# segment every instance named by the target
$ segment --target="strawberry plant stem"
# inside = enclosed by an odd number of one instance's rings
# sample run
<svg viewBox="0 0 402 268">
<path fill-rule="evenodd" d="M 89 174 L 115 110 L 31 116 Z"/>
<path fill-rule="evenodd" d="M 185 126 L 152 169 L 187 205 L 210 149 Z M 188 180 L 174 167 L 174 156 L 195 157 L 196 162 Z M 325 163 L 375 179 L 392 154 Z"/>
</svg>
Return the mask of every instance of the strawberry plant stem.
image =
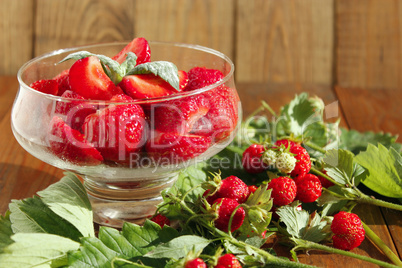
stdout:
<svg viewBox="0 0 402 268">
<path fill-rule="evenodd" d="M 365 230 L 365 235 L 373 242 L 377 245 L 377 247 L 381 249 L 382 251 L 394 264 L 399 266 L 402 267 L 402 262 L 399 258 L 383 241 L 363 222 L 362 223 Z"/>
<path fill-rule="evenodd" d="M 297 246 L 293 249 L 296 250 L 300 249 L 309 250 L 314 249 L 342 255 L 354 258 L 368 262 L 387 268 L 394 268 L 398 267 L 398 266 L 372 258 L 353 253 L 349 251 L 346 251 L 327 246 L 309 241 L 308 241 L 301 239 L 295 238 L 291 238 L 291 239 L 296 245 Z"/>
<path fill-rule="evenodd" d="M 402 206 L 394 203 L 392 203 L 377 199 L 374 198 L 364 194 L 359 191 L 361 195 L 360 196 L 359 198 L 355 200 L 357 202 L 363 204 L 367 204 L 374 205 L 378 206 L 392 209 L 402 211 Z"/>
</svg>

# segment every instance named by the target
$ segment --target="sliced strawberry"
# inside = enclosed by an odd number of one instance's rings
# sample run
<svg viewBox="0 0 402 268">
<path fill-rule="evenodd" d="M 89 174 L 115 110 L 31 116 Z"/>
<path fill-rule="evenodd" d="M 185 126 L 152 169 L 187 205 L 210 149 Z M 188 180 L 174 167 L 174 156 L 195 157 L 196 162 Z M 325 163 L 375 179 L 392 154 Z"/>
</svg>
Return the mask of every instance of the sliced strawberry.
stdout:
<svg viewBox="0 0 402 268">
<path fill-rule="evenodd" d="M 137 58 L 137 65 L 140 64 L 145 63 L 150 61 L 151 53 L 150 47 L 148 41 L 144 38 L 134 38 L 131 42 L 124 47 L 119 53 L 112 58 L 114 60 L 120 63 L 120 64 L 123 63 L 126 58 L 128 52 L 132 52 L 136 54 Z"/>
<path fill-rule="evenodd" d="M 63 100 L 56 103 L 55 113 L 61 115 L 66 116 L 65 122 L 73 129 L 80 131 L 86 117 L 90 114 L 95 113 L 97 109 L 94 105 L 87 103 L 83 100 L 86 100 L 80 95 L 70 90 L 66 90 L 61 96 L 62 97 L 71 100 Z"/>
<path fill-rule="evenodd" d="M 125 93 L 134 99 L 139 99 L 159 97 L 166 96 L 175 93 L 176 91 L 170 84 L 159 77 L 152 74 L 138 74 L 136 75 L 131 75 L 125 76 L 119 84 L 119 85 Z"/>
<path fill-rule="evenodd" d="M 188 83 L 189 82 L 188 75 L 185 71 L 181 70 L 178 71 L 179 79 L 179 86 L 180 90 L 184 90 Z"/>
<path fill-rule="evenodd" d="M 154 111 L 153 118 L 151 112 L 151 117 L 154 121 L 155 129 L 156 129 L 162 132 L 189 133 L 192 129 L 194 124 L 202 117 L 207 114 L 210 108 L 209 101 L 202 95 L 195 95 L 170 101 L 157 105 Z"/>
<path fill-rule="evenodd" d="M 93 143 L 96 148 L 100 151 L 104 159 L 123 164 L 130 164 L 130 157 L 134 156 L 133 154 L 137 153 L 145 143 L 147 126 L 143 109 L 139 105 L 131 104 L 125 104 L 123 105 L 111 105 L 101 110 L 98 113 L 89 115 L 86 119 L 82 127 L 84 133 L 89 142 Z"/>
<path fill-rule="evenodd" d="M 58 157 L 63 160 L 68 161 L 74 164 L 79 165 L 97 165 L 101 163 L 103 159 L 99 151 L 97 150 L 85 139 L 84 135 L 68 126 L 60 117 L 54 116 L 50 123 L 50 129 L 49 142 L 51 151 Z"/>
<path fill-rule="evenodd" d="M 129 96 L 125 94 L 117 94 L 112 97 L 110 101 L 115 102 L 127 102 L 134 101 L 132 100 L 134 99 Z"/>
<path fill-rule="evenodd" d="M 155 161 L 159 162 L 162 161 L 165 163 L 176 164 L 180 162 L 185 161 L 200 155 L 208 149 L 211 143 L 211 138 L 206 136 L 192 135 L 190 134 L 186 135 L 182 135 L 175 133 L 171 133 L 155 132 L 152 137 L 148 141 L 146 145 L 146 150 L 151 158 Z"/>
<path fill-rule="evenodd" d="M 32 88 L 43 93 L 54 95 L 57 95 L 59 89 L 58 88 L 58 84 L 55 80 L 51 79 L 43 79 L 34 82 L 29 86 Z"/>
<path fill-rule="evenodd" d="M 123 93 L 120 88 L 114 85 L 114 84 L 106 74 L 103 69 L 101 63 L 97 57 L 91 56 L 76 61 L 71 67 L 69 73 L 69 79 L 71 90 L 77 93 L 87 99 L 98 100 L 110 100 L 113 95 L 119 94 Z"/>
<path fill-rule="evenodd" d="M 219 81 L 223 79 L 223 74 L 221 71 L 214 69 L 209 69 L 205 67 L 195 67 L 191 69 L 190 69 L 187 74 L 189 80 L 187 85 L 184 90 L 185 91 L 189 91 L 201 88 L 210 85 Z"/>
<path fill-rule="evenodd" d="M 58 91 L 58 95 L 60 96 L 67 90 L 71 90 L 69 80 L 69 69 L 63 71 L 52 79 L 58 83 L 59 90 Z"/>
</svg>

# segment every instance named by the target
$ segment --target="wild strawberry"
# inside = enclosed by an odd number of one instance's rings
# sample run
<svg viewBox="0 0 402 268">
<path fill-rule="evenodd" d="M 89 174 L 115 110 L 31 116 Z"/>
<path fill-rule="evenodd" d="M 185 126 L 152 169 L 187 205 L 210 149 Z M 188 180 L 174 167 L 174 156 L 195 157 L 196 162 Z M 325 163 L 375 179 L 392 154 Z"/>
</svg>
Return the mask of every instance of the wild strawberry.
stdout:
<svg viewBox="0 0 402 268">
<path fill-rule="evenodd" d="M 325 178 L 321 176 L 317 175 L 317 176 L 319 179 L 322 185 L 322 187 L 327 188 L 328 188 L 335 185 L 334 183 Z M 321 172 L 327 175 L 327 171 L 323 170 Z"/>
<path fill-rule="evenodd" d="M 331 229 L 334 234 L 332 238 L 334 247 L 340 249 L 349 251 L 359 246 L 365 237 L 365 231 L 360 219 L 356 214 L 341 211 L 334 216 L 331 226 Z"/>
<path fill-rule="evenodd" d="M 209 194 L 211 190 L 209 189 L 208 189 L 203 193 L 203 197 L 205 197 L 207 201 L 210 205 L 212 205 L 214 201 L 218 198 L 216 194 Z"/>
<path fill-rule="evenodd" d="M 215 226 L 216 227 L 221 230 L 227 232 L 229 228 L 229 222 L 232 214 L 239 205 L 237 201 L 230 198 L 218 198 L 212 203 L 218 205 L 217 209 L 218 217 L 214 222 Z M 245 216 L 245 210 L 241 207 L 235 211 L 231 224 L 231 232 L 237 230 L 243 223 Z"/>
<path fill-rule="evenodd" d="M 243 152 L 242 157 L 242 165 L 245 170 L 249 173 L 253 174 L 260 173 L 267 169 L 269 167 L 262 160 L 262 156 L 265 150 L 264 145 L 258 144 L 252 144 Z"/>
<path fill-rule="evenodd" d="M 276 165 L 276 161 L 279 154 L 279 152 L 270 148 L 264 151 L 261 157 L 261 159 L 265 165 L 269 167 L 273 167 Z"/>
<path fill-rule="evenodd" d="M 171 133 L 155 132 L 151 136 L 146 145 L 146 150 L 151 158 L 155 161 L 166 161 L 169 163 L 176 163 L 188 160 L 197 156 L 205 152 L 209 147 L 211 143 L 211 138 L 203 136 L 188 134 L 183 135 L 175 133 Z"/>
<path fill-rule="evenodd" d="M 72 128 L 80 131 L 85 119 L 88 115 L 96 112 L 96 106 L 86 103 L 84 98 L 80 95 L 70 90 L 66 90 L 61 96 L 62 97 L 70 100 L 63 100 L 56 102 L 55 113 L 66 116 L 65 122 Z"/>
<path fill-rule="evenodd" d="M 213 69 L 209 69 L 204 67 L 194 67 L 187 72 L 188 78 L 188 83 L 184 90 L 189 91 L 201 88 L 210 85 L 219 81 L 223 79 L 223 75 L 221 71 Z"/>
<path fill-rule="evenodd" d="M 112 58 L 114 60 L 120 63 L 120 64 L 123 63 L 126 58 L 128 52 L 132 52 L 136 54 L 137 58 L 137 60 L 136 65 L 140 64 L 145 63 L 150 61 L 151 56 L 151 52 L 150 47 L 148 42 L 145 38 L 139 37 L 140 38 L 135 38 L 129 43 L 116 55 Z"/>
<path fill-rule="evenodd" d="M 271 180 L 268 184 L 268 185 L 267 189 L 272 189 L 271 194 L 271 198 L 273 198 L 273 204 L 276 206 L 282 206 L 287 205 L 291 203 L 295 200 L 297 192 L 297 187 L 295 182 L 291 178 L 285 177 L 279 177 Z"/>
<path fill-rule="evenodd" d="M 288 140 L 279 140 L 274 143 L 278 146 L 283 145 L 286 147 L 284 148 L 289 148 L 289 152 L 295 155 L 295 159 L 297 160 L 296 164 L 294 168 L 289 174 L 293 177 L 297 177 L 295 176 L 306 174 L 310 171 L 311 167 L 311 162 L 310 157 L 306 149 L 304 148 L 299 144 L 295 142 Z"/>
<path fill-rule="evenodd" d="M 187 268 L 207 268 L 207 266 L 205 262 L 200 258 L 196 258 L 191 260 L 190 260 L 186 262 L 184 267 Z"/>
<path fill-rule="evenodd" d="M 322 186 L 320 181 L 317 176 L 316 176 L 312 174 L 304 174 L 306 175 L 301 175 L 297 176 L 294 180 L 296 184 L 297 188 L 297 194 L 296 199 L 299 200 L 304 203 L 310 203 L 315 201 L 321 196 L 322 190 Z"/>
<path fill-rule="evenodd" d="M 101 110 L 97 113 L 87 116 L 82 127 L 84 133 L 89 142 L 91 142 L 101 153 L 104 159 L 124 164 L 128 164 L 133 153 L 137 153 L 145 143 L 147 132 L 147 126 L 143 109 L 139 105 L 133 104 L 125 104 L 123 105 L 111 105 Z"/>
<path fill-rule="evenodd" d="M 232 254 L 229 253 L 219 257 L 216 267 L 215 265 L 215 268 L 240 268 L 242 267 L 240 263 L 236 257 Z"/>
<path fill-rule="evenodd" d="M 250 194 L 252 193 L 256 193 L 255 192 L 258 188 L 258 187 L 254 185 L 252 185 L 248 186 L 248 187 Z"/>
<path fill-rule="evenodd" d="M 154 119 L 155 129 L 164 132 L 187 133 L 191 131 L 195 122 L 196 122 L 208 112 L 210 107 L 209 101 L 202 95 L 195 95 L 170 101 L 160 104 L 155 107 L 153 119 Z"/>
<path fill-rule="evenodd" d="M 36 90 L 46 94 L 57 95 L 58 91 L 58 84 L 55 80 L 51 79 L 43 79 L 33 82 L 34 83 L 30 84 L 30 87 Z"/>
<path fill-rule="evenodd" d="M 294 169 L 296 165 L 296 158 L 291 154 L 285 151 L 278 153 L 275 160 L 276 168 L 281 172 L 285 174 L 291 173 Z"/>
<path fill-rule="evenodd" d="M 167 82 L 160 77 L 155 75 L 151 73 L 152 74 L 144 74 L 128 75 L 123 78 L 119 85 L 124 92 L 128 95 L 134 99 L 139 99 L 159 97 L 170 95 L 178 91 L 174 88 Z M 179 88 L 182 83 L 187 83 L 187 79 L 180 74 L 180 72 L 184 71 L 179 71 L 179 76 L 179 80 L 181 76 L 183 80 L 179 82 Z"/>
<path fill-rule="evenodd" d="M 83 134 L 78 131 L 73 129 L 69 126 L 58 116 L 54 116 L 50 123 L 50 130 L 48 139 L 49 141 L 51 151 L 58 157 L 62 159 L 70 162 L 77 165 L 96 165 L 100 164 L 103 160 L 103 158 L 98 150 L 93 147 L 85 138 Z"/>
<path fill-rule="evenodd" d="M 156 223 L 162 227 L 165 225 L 170 225 L 170 220 L 166 216 L 159 214 L 157 214 L 153 216 L 149 219 L 152 221 Z"/>
<path fill-rule="evenodd" d="M 244 203 L 247 199 L 249 195 L 249 191 L 248 187 L 241 179 L 237 177 L 232 175 L 222 180 L 219 188 L 216 194 L 218 198 L 230 198 L 237 201 L 239 203 Z"/>
<path fill-rule="evenodd" d="M 90 56 L 76 61 L 71 67 L 69 73 L 69 79 L 71 90 L 77 93 L 87 99 L 98 100 L 110 100 L 112 97 L 114 95 L 123 93 L 120 88 L 115 86 L 114 84 L 106 74 L 103 69 L 101 64 L 98 58 L 94 56 Z"/>
<path fill-rule="evenodd" d="M 69 80 L 69 69 L 63 71 L 53 78 L 58 84 L 58 95 L 61 96 L 65 91 L 70 90 L 71 90 Z"/>
</svg>

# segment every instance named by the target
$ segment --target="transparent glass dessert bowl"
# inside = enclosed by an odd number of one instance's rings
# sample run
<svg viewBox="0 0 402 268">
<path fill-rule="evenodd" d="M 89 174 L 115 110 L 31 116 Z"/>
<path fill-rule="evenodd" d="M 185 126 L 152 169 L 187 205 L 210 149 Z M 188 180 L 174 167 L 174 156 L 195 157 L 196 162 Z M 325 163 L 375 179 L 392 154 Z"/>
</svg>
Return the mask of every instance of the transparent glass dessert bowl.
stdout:
<svg viewBox="0 0 402 268">
<path fill-rule="evenodd" d="M 59 50 L 34 58 L 22 66 L 18 73 L 19 89 L 13 105 L 11 122 L 14 135 L 21 146 L 33 156 L 60 169 L 73 172 L 82 178 L 93 208 L 94 222 L 104 225 L 119 227 L 125 221 L 140 223 L 155 211 L 156 205 L 162 201 L 161 192 L 172 185 L 178 177 L 180 170 L 212 157 L 227 146 L 235 137 L 241 118 L 241 104 L 236 91 L 233 74 L 234 66 L 230 59 L 222 53 L 202 46 L 174 43 L 150 42 L 152 61 L 162 60 L 174 63 L 178 69 L 187 71 L 194 67 L 200 66 L 221 71 L 224 76 L 222 80 L 214 84 L 194 90 L 157 98 L 137 99 L 129 102 L 121 101 L 116 102 L 100 100 L 78 100 L 42 93 L 31 88 L 30 84 L 41 79 L 52 79 L 63 71 L 70 68 L 74 61 L 59 62 L 71 53 L 84 50 L 113 57 L 127 44 L 123 42 L 114 42 Z M 127 153 L 129 142 L 119 140 L 112 145 L 119 149 L 119 160 L 104 159 L 98 162 L 82 159 L 75 161 L 74 154 L 77 150 L 71 150 L 71 146 L 84 148 L 88 144 L 82 144 L 72 134 L 73 130 L 68 129 L 67 138 L 69 146 L 65 145 L 58 135 L 50 130 L 54 118 L 60 118 L 68 124 L 75 120 L 74 116 L 89 108 L 88 114 L 95 113 L 99 114 L 102 109 L 109 108 L 113 109 L 124 105 L 138 105 L 142 107 L 146 116 L 140 123 L 143 127 L 141 142 L 135 145 L 137 149 Z M 164 153 L 155 154 L 152 145 L 161 132 L 155 129 L 158 109 L 166 107 L 179 111 L 175 105 L 201 95 L 220 106 L 213 112 L 198 117 L 191 122 L 192 130 L 182 128 L 167 138 L 164 144 L 157 144 L 156 151 Z M 74 107 L 66 114 L 60 112 L 59 105 Z M 227 100 L 221 107 L 217 99 Z M 54 143 L 59 151 L 55 153 Z M 176 119 L 181 114 L 173 114 Z M 111 146 L 109 141 L 104 146 Z M 60 154 L 60 148 L 65 151 Z M 109 136 L 104 139 L 113 139 Z"/>
</svg>

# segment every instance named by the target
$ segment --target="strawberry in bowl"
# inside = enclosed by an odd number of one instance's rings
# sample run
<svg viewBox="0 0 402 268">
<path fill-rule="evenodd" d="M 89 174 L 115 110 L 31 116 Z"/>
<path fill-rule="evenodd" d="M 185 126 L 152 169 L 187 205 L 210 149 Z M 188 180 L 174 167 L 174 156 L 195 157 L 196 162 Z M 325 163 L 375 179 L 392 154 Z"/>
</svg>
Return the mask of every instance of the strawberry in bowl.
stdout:
<svg viewBox="0 0 402 268">
<path fill-rule="evenodd" d="M 94 204 L 102 204 L 94 207 L 95 219 L 97 223 L 119 226 L 123 220 L 141 220 L 153 213 L 154 205 L 161 201 L 160 192 L 173 182 L 181 169 L 198 161 L 206 160 L 220 151 L 234 138 L 240 121 L 241 107 L 234 83 L 232 62 L 224 54 L 199 46 L 171 43 L 149 42 L 144 38 L 135 38 L 130 42 L 119 42 L 60 50 L 34 59 L 22 66 L 18 74 L 20 88 L 12 112 L 12 129 L 17 140 L 29 153 L 49 164 L 82 175 L 87 192 Z M 139 211 L 131 204 L 132 200 L 141 200 L 142 207 Z M 115 200 L 120 200 L 124 205 L 115 206 Z"/>
</svg>

